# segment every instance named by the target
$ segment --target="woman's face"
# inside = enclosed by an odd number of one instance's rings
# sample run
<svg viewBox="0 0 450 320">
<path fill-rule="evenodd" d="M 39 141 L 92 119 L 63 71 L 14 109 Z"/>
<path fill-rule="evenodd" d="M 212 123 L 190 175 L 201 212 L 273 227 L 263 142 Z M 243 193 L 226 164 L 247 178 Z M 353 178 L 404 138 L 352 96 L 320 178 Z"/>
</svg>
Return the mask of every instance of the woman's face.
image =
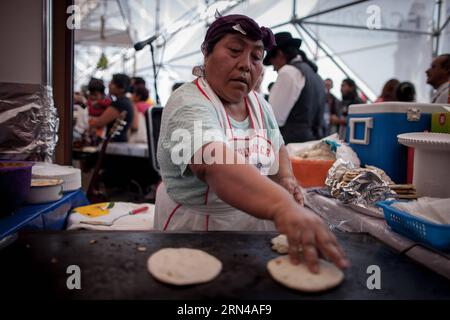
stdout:
<svg viewBox="0 0 450 320">
<path fill-rule="evenodd" d="M 131 95 L 131 98 L 132 102 L 136 103 L 139 102 L 140 98 L 139 100 L 139 96 L 134 93 Z"/>
<path fill-rule="evenodd" d="M 89 100 L 90 100 L 94 102 L 101 100 L 103 98 L 103 94 L 99 92 L 90 92 L 89 95 Z"/>
<path fill-rule="evenodd" d="M 234 103 L 238 103 L 242 101 L 255 86 L 263 70 L 263 62 L 264 50 L 262 40 L 255 41 L 247 38 L 240 34 L 226 34 L 215 46 L 212 52 L 205 56 L 205 76 L 207 81 L 215 92 L 223 102 Z"/>
<path fill-rule="evenodd" d="M 119 92 L 119 90 L 117 86 L 111 81 L 109 84 L 109 94 L 112 95 L 116 96 Z"/>
<path fill-rule="evenodd" d="M 341 91 L 342 95 L 346 95 L 350 93 L 351 91 L 352 93 L 352 87 L 347 84 L 348 83 L 343 81 L 341 85 Z"/>
</svg>

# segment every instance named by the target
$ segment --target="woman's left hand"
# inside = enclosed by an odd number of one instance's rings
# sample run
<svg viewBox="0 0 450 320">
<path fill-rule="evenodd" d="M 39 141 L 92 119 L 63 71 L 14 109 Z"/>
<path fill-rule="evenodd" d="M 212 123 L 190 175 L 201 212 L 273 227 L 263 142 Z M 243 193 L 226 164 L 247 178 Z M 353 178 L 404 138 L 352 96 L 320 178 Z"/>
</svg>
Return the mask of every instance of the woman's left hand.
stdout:
<svg viewBox="0 0 450 320">
<path fill-rule="evenodd" d="M 303 206 L 304 204 L 304 199 L 302 189 L 299 185 L 297 181 L 294 177 L 284 177 L 279 180 L 279 184 L 284 188 L 291 194 L 292 194 L 296 202 Z"/>
</svg>

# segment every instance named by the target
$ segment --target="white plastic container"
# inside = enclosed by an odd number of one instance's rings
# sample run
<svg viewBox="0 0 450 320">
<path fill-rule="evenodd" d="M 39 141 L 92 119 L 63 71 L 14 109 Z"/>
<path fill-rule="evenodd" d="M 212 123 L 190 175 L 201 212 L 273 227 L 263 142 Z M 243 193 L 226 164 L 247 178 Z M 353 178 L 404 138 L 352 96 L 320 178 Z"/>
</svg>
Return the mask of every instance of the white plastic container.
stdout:
<svg viewBox="0 0 450 320">
<path fill-rule="evenodd" d="M 35 164 L 32 170 L 32 179 L 59 179 L 63 180 L 63 191 L 66 192 L 77 190 L 82 187 L 81 178 L 81 171 L 80 169 L 67 166 L 62 166 L 49 163 L 39 162 Z"/>
<path fill-rule="evenodd" d="M 450 134 L 442 133 L 426 133 L 417 132 L 415 133 L 407 133 L 398 135 L 398 142 L 404 145 L 415 148 L 414 159 L 413 183 L 416 187 L 417 193 L 419 197 L 426 196 L 440 198 L 450 198 L 450 188 L 449 184 L 450 178 Z"/>
<path fill-rule="evenodd" d="M 63 185 L 64 181 L 60 179 L 32 179 L 30 191 L 25 201 L 30 204 L 38 204 L 52 202 L 59 200 L 63 197 Z"/>
</svg>

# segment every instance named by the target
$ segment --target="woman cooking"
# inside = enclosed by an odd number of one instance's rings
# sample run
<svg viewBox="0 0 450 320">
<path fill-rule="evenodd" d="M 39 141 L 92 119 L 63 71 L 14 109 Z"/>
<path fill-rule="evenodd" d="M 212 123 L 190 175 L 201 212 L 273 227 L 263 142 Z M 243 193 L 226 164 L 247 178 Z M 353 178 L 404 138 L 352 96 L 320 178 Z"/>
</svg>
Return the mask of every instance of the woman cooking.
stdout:
<svg viewBox="0 0 450 320">
<path fill-rule="evenodd" d="M 161 230 L 185 230 L 200 231 L 225 230 L 229 231 L 245 230 L 260 231 L 276 229 L 288 237 L 290 257 L 293 263 L 299 263 L 298 247 L 302 245 L 306 262 L 312 272 L 317 272 L 319 251 L 341 268 L 346 267 L 348 263 L 335 237 L 317 216 L 307 211 L 303 206 L 302 191 L 292 173 L 289 158 L 271 108 L 265 100 L 252 91 L 263 70 L 264 51 L 269 49 L 276 43 L 270 29 L 259 27 L 255 21 L 243 15 L 229 15 L 218 18 L 209 28 L 202 45 L 204 57 L 204 66 L 194 68 L 195 81 L 185 84 L 173 93 L 163 111 L 158 150 L 158 158 L 163 182 L 158 189 L 156 199 L 155 228 Z"/>
</svg>

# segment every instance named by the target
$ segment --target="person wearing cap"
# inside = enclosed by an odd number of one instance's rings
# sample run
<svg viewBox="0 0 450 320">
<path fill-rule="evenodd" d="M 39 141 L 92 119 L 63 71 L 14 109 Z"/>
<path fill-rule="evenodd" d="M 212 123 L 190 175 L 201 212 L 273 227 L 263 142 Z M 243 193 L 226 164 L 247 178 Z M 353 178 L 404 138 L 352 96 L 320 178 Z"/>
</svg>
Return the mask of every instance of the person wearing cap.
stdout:
<svg viewBox="0 0 450 320">
<path fill-rule="evenodd" d="M 230 15 L 220 17 L 213 22 L 207 32 L 202 47 L 204 65 L 194 68 L 193 73 L 197 78 L 192 82 L 186 83 L 172 93 L 163 111 L 157 154 L 162 180 L 157 191 L 154 224 L 155 229 L 166 231 L 171 230 L 204 231 L 222 230 L 233 231 L 242 230 L 263 231 L 276 230 L 287 235 L 290 246 L 289 251 L 294 262 L 298 262 L 298 246 L 303 245 L 306 261 L 313 272 L 318 270 L 317 258 L 320 251 L 341 267 L 345 267 L 347 263 L 335 237 L 318 217 L 303 207 L 302 191 L 292 173 L 289 158 L 270 106 L 266 101 L 253 90 L 262 72 L 264 51 L 274 46 L 274 37 L 270 29 L 259 27 L 255 21 L 244 15 Z"/>
<path fill-rule="evenodd" d="M 317 73 L 317 67 L 313 62 L 309 61 L 303 51 L 299 49 L 301 45 L 301 39 L 293 38 L 289 32 L 281 32 L 275 34 L 276 44 L 267 54 L 264 60 L 264 65 L 273 65 L 274 70 L 278 72 L 278 76 L 269 96 L 269 103 L 273 108 L 277 121 L 286 144 L 294 142 L 304 142 L 319 139 L 323 136 L 322 130 L 324 113 L 326 101 L 325 86 L 323 81 Z"/>
</svg>

